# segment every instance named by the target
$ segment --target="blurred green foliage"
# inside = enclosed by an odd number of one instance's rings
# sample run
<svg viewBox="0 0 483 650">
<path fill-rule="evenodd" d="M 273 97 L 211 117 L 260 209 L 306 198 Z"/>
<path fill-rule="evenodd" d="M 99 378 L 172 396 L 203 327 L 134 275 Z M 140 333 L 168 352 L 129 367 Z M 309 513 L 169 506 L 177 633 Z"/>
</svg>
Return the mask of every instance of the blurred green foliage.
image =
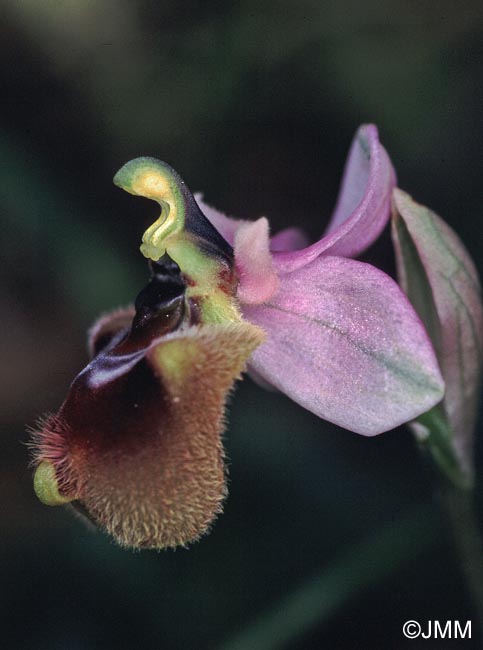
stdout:
<svg viewBox="0 0 483 650">
<path fill-rule="evenodd" d="M 400 627 L 405 620 L 470 620 L 472 611 L 423 466 L 408 432 L 403 429 L 367 440 L 324 423 L 277 394 L 266 393 L 246 380 L 232 399 L 226 443 L 230 460 L 230 497 L 210 536 L 186 551 L 133 554 L 119 549 L 62 510 L 42 507 L 33 496 L 24 429 L 40 414 L 57 409 L 72 378 L 85 362 L 84 331 L 99 312 L 131 301 L 148 274 L 137 247 L 157 208 L 118 191 L 110 180 L 121 164 L 138 155 L 154 155 L 171 163 L 194 190 L 203 189 L 207 201 L 237 217 L 269 216 L 275 230 L 296 222 L 315 238 L 329 218 L 350 138 L 361 122 L 375 122 L 397 168 L 401 186 L 437 211 L 460 233 L 482 271 L 482 121 L 483 15 L 480 2 L 327 1 L 206 3 L 111 0 L 4 0 L 0 66 L 2 85 L 0 148 L 2 211 L 1 341 L 2 451 L 0 458 L 2 647 L 42 650 L 162 650 L 259 647 L 253 637 L 261 621 L 275 622 L 271 647 L 311 650 L 324 647 L 364 650 L 417 647 L 417 641 L 405 641 Z M 366 258 L 391 270 L 392 260 L 387 237 Z M 475 639 L 463 641 L 466 649 L 481 647 Z"/>
</svg>

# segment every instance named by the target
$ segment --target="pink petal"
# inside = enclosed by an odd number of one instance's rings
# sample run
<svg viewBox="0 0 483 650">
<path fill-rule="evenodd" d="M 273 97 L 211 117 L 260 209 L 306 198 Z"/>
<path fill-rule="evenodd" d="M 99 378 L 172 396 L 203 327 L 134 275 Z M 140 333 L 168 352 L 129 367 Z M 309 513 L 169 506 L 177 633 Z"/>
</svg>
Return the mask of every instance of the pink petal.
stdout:
<svg viewBox="0 0 483 650">
<path fill-rule="evenodd" d="M 251 223 L 248 221 L 231 218 L 226 216 L 214 208 L 206 204 L 201 193 L 195 193 L 194 197 L 201 211 L 221 235 L 233 246 L 236 230 L 244 223 Z"/>
<path fill-rule="evenodd" d="M 236 232 L 244 224 L 249 224 L 253 221 L 232 218 L 226 216 L 216 209 L 206 204 L 201 193 L 197 193 L 194 195 L 198 205 L 203 213 L 211 223 L 226 240 L 233 246 Z M 270 251 L 290 251 L 302 249 L 308 245 L 308 239 L 305 233 L 300 229 L 296 227 L 290 227 L 281 231 L 271 238 L 270 243 Z"/>
<path fill-rule="evenodd" d="M 393 235 L 398 265 L 398 275 L 402 285 L 423 318 L 434 341 L 446 385 L 444 405 L 452 430 L 455 451 L 465 470 L 471 471 L 472 444 L 473 432 L 477 414 L 483 359 L 483 314 L 481 290 L 477 272 L 469 254 L 455 233 L 435 213 L 413 201 L 410 196 L 400 190 L 394 190 L 395 215 L 393 225 Z"/>
<path fill-rule="evenodd" d="M 275 255 L 275 262 L 278 269 L 285 272 L 299 268 L 309 263 L 323 253 L 333 255 L 351 257 L 357 256 L 373 243 L 383 229 L 389 217 L 391 193 L 395 183 L 395 174 L 387 153 L 379 142 L 377 128 L 373 125 L 363 125 L 358 131 L 351 147 L 336 208 L 325 236 L 318 242 L 301 251 L 291 252 L 280 252 Z"/>
<path fill-rule="evenodd" d="M 294 227 L 290 227 L 281 231 L 272 237 L 270 243 L 270 251 L 290 251 L 299 250 L 307 246 L 309 242 L 307 236 L 301 229 Z"/>
<path fill-rule="evenodd" d="M 278 277 L 273 265 L 272 256 L 270 252 L 269 228 L 267 219 L 263 217 L 254 222 L 243 222 L 235 233 L 234 244 L 235 264 L 239 279 L 237 295 L 241 302 L 247 304 L 261 304 L 270 298 L 278 288 Z"/>
<path fill-rule="evenodd" d="M 265 305 L 244 307 L 244 317 L 266 330 L 269 339 L 252 354 L 250 365 L 262 378 L 317 415 L 348 429 L 368 436 L 377 434 L 397 426 L 428 410 L 443 398 L 443 383 L 433 349 L 422 324 L 405 296 L 393 280 L 372 266 L 343 258 L 322 256 L 309 265 L 280 277 L 280 291 Z"/>
</svg>

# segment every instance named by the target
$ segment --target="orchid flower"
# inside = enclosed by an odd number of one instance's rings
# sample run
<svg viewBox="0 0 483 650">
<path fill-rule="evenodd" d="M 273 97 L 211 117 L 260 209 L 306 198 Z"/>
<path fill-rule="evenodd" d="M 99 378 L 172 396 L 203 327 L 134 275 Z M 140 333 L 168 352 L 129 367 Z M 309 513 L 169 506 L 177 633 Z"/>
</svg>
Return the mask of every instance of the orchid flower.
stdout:
<svg viewBox="0 0 483 650">
<path fill-rule="evenodd" d="M 226 493 L 221 439 L 226 396 L 245 368 L 320 417 L 363 435 L 375 435 L 421 415 L 442 399 L 444 386 L 433 348 L 418 316 L 395 282 L 376 268 L 351 259 L 372 243 L 387 223 L 396 175 L 372 125 L 361 127 L 351 148 L 339 199 L 325 237 L 305 248 L 303 234 L 292 228 L 270 239 L 267 219 L 250 222 L 229 219 L 195 199 L 173 168 L 153 158 L 139 158 L 128 163 L 115 175 L 114 183 L 131 193 L 158 201 L 162 214 L 143 235 L 141 251 L 149 260 L 151 279 L 131 307 L 103 317 L 91 328 L 89 346 L 92 360 L 74 381 L 58 414 L 46 418 L 35 437 L 35 491 L 43 502 L 50 505 L 71 503 L 125 546 L 159 548 L 187 544 L 206 532 L 221 506 Z"/>
<path fill-rule="evenodd" d="M 201 196 L 197 197 L 201 209 L 215 227 L 234 247 L 235 265 L 240 280 L 237 293 L 244 318 L 267 331 L 268 340 L 254 352 L 249 361 L 249 368 L 257 377 L 279 389 L 307 409 L 319 416 L 357 433 L 370 436 L 389 430 L 411 419 L 411 412 L 425 412 L 443 397 L 443 383 L 430 341 L 411 305 L 388 276 L 374 267 L 348 258 L 359 255 L 378 237 L 388 220 L 395 181 L 395 174 L 387 154 L 379 142 L 376 126 L 368 125 L 360 128 L 351 147 L 337 204 L 325 235 L 314 245 L 297 249 L 304 240 L 303 234 L 294 228 L 283 231 L 269 240 L 268 221 L 264 218 L 251 222 L 230 219 L 204 204 Z"/>
</svg>

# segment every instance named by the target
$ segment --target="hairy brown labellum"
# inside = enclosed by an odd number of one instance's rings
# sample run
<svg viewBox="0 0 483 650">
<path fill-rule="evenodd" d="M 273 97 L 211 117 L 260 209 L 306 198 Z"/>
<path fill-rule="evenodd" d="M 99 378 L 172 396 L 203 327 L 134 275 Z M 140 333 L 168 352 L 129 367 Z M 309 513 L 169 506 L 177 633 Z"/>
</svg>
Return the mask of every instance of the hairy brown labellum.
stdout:
<svg viewBox="0 0 483 650">
<path fill-rule="evenodd" d="M 103 318 L 91 329 L 90 349 L 95 356 L 91 362 L 75 379 L 58 414 L 47 419 L 35 437 L 36 490 L 40 500 L 52 505 L 71 501 L 124 546 L 139 548 L 161 548 L 187 544 L 202 535 L 220 510 L 225 494 L 225 475 L 221 437 L 226 397 L 236 379 L 244 369 L 246 360 L 263 339 L 263 331 L 247 322 L 198 324 L 185 294 L 185 284 L 178 266 L 166 256 L 152 265 L 152 278 L 137 298 L 134 311 L 122 310 Z"/>
</svg>

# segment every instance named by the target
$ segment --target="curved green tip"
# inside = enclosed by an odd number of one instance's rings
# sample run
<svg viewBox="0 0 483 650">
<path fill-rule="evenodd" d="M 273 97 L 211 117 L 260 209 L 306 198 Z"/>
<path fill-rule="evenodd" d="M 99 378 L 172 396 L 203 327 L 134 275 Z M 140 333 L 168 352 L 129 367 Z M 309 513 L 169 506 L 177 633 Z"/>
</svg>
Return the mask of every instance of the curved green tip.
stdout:
<svg viewBox="0 0 483 650">
<path fill-rule="evenodd" d="M 51 506 L 62 505 L 74 500 L 74 497 L 67 497 L 60 494 L 53 464 L 48 461 L 42 461 L 37 468 L 34 475 L 34 490 L 38 498 L 43 504 Z"/>
<path fill-rule="evenodd" d="M 174 169 L 164 162 L 152 157 L 140 157 L 127 162 L 116 174 L 113 180 L 114 184 L 132 194 L 137 195 L 156 200 L 165 199 L 167 195 L 174 192 L 178 186 L 183 184 L 182 180 Z"/>
<path fill-rule="evenodd" d="M 161 215 L 143 235 L 141 251 L 146 257 L 156 261 L 163 255 L 167 247 L 166 242 L 167 238 L 183 231 L 185 223 L 185 203 L 183 195 L 184 183 L 175 170 L 171 168 L 168 164 L 151 157 L 141 157 L 128 162 L 118 171 L 114 178 L 114 183 L 131 194 L 155 200 L 161 207 Z"/>
</svg>

